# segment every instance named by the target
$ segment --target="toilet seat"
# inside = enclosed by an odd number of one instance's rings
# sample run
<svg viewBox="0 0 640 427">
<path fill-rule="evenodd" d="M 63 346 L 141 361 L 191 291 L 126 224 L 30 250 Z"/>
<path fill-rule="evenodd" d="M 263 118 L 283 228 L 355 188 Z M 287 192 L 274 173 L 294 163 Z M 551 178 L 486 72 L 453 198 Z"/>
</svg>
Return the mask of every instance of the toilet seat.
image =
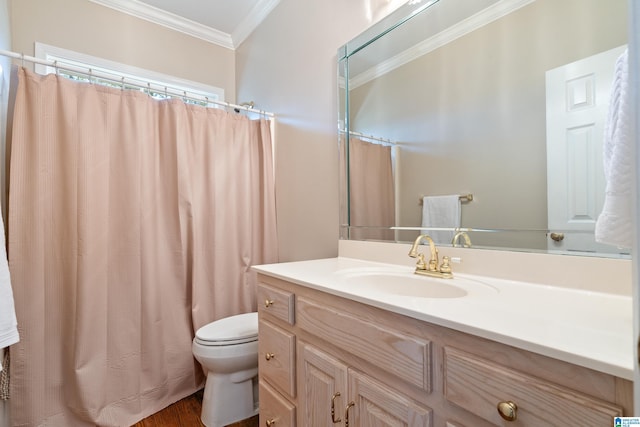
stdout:
<svg viewBox="0 0 640 427">
<path fill-rule="evenodd" d="M 205 346 L 226 346 L 237 345 L 257 341 L 258 337 L 258 316 L 256 312 L 252 312 L 228 317 L 210 323 L 198 329 L 194 341 L 199 344 Z"/>
</svg>

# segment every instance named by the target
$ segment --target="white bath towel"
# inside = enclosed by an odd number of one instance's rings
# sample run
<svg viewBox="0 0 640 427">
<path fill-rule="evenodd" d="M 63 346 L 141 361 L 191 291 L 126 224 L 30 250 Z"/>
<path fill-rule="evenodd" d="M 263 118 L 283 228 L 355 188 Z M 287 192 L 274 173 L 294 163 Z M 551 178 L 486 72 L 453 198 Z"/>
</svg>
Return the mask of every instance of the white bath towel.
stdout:
<svg viewBox="0 0 640 427">
<path fill-rule="evenodd" d="M 604 137 L 604 171 L 606 182 L 605 196 L 603 209 L 596 222 L 595 235 L 596 241 L 617 246 L 621 248 L 630 248 L 632 243 L 632 192 L 634 152 L 633 143 L 632 117 L 629 81 L 628 62 L 628 53 L 626 49 L 616 62 L 610 99 L 609 112 L 605 126 Z"/>
<path fill-rule="evenodd" d="M 19 338 L 12 290 L 5 246 L 4 228 L 1 216 L 0 217 L 0 348 L 7 347 L 18 342 Z"/>
<path fill-rule="evenodd" d="M 444 244 L 450 244 L 452 239 L 456 231 L 436 230 L 431 230 L 426 228 L 450 228 L 454 229 L 460 227 L 461 219 L 461 208 L 459 195 L 448 195 L 446 196 L 431 196 L 423 197 L 422 224 L 425 228 L 422 232 L 429 235 L 433 239 L 435 243 Z"/>
</svg>

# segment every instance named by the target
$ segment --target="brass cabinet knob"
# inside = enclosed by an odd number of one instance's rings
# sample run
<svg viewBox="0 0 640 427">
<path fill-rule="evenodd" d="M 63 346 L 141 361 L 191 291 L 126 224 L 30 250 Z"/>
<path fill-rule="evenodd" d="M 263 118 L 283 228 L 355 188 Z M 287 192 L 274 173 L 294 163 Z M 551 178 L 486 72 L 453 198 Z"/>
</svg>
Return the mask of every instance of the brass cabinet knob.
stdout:
<svg viewBox="0 0 640 427">
<path fill-rule="evenodd" d="M 515 421 L 517 418 L 517 406 L 514 402 L 510 401 L 504 401 L 498 403 L 497 408 L 499 413 L 502 418 L 508 421 Z"/>
<path fill-rule="evenodd" d="M 271 427 L 275 425 L 276 423 L 277 422 L 273 419 L 270 419 L 266 420 L 266 427 Z"/>
<path fill-rule="evenodd" d="M 274 301 L 272 300 L 266 299 L 265 302 L 265 307 L 268 308 L 273 305 Z"/>
<path fill-rule="evenodd" d="M 550 234 L 550 238 L 555 241 L 558 242 L 562 241 L 565 238 L 564 233 L 559 233 L 553 232 L 551 233 Z"/>
<path fill-rule="evenodd" d="M 275 358 L 275 354 L 273 353 L 267 352 L 265 355 L 265 359 L 268 361 L 274 358 Z"/>
</svg>

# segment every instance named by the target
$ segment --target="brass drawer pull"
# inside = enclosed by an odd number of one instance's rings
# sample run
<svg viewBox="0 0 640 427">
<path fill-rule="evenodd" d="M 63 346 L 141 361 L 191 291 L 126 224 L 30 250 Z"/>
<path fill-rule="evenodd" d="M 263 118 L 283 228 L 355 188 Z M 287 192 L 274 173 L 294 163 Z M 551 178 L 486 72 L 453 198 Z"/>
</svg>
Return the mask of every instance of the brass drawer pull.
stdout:
<svg viewBox="0 0 640 427">
<path fill-rule="evenodd" d="M 265 355 L 265 359 L 268 361 L 274 358 L 275 358 L 275 354 L 273 353 L 267 352 Z"/>
<path fill-rule="evenodd" d="M 266 299 L 265 302 L 265 308 L 268 308 L 273 305 L 274 301 L 272 300 Z"/>
<path fill-rule="evenodd" d="M 497 408 L 499 413 L 502 418 L 508 421 L 515 421 L 517 418 L 517 406 L 514 402 L 510 401 L 504 401 L 498 403 Z"/>
<path fill-rule="evenodd" d="M 346 406 L 345 411 L 345 427 L 349 427 L 349 409 L 354 406 L 355 406 L 355 403 L 352 401 Z"/>
<path fill-rule="evenodd" d="M 341 422 L 341 420 L 340 418 L 336 419 L 335 416 L 335 399 L 341 395 L 340 392 L 335 392 L 337 393 L 334 393 L 331 399 L 331 418 L 333 423 L 335 424 Z"/>
<path fill-rule="evenodd" d="M 275 425 L 276 423 L 277 422 L 273 419 L 270 419 L 266 420 L 266 427 L 271 427 Z"/>
</svg>

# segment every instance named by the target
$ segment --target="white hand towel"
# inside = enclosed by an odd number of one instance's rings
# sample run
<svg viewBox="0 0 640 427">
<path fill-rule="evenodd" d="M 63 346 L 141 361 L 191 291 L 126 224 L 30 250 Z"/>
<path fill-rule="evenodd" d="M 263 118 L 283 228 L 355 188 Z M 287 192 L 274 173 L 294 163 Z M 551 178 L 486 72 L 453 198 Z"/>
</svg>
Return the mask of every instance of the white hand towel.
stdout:
<svg viewBox="0 0 640 427">
<path fill-rule="evenodd" d="M 12 290 L 5 246 L 4 228 L 1 216 L 0 217 L 0 348 L 7 347 L 18 342 L 19 337 Z"/>
<path fill-rule="evenodd" d="M 448 195 L 446 196 L 428 196 L 423 198 L 422 223 L 422 227 L 441 228 L 456 228 L 460 227 L 461 219 L 461 208 L 459 195 Z M 456 231 L 434 230 L 424 229 L 423 233 L 428 234 L 437 244 L 450 244 Z"/>
<path fill-rule="evenodd" d="M 595 235 L 596 241 L 617 246 L 623 248 L 630 248 L 632 243 L 632 211 L 631 207 L 632 193 L 634 152 L 633 148 L 632 119 L 628 66 L 628 53 L 626 49 L 616 62 L 610 99 L 609 112 L 605 126 L 604 139 L 604 171 L 606 182 L 605 197 L 603 209 L 596 222 Z"/>
</svg>

